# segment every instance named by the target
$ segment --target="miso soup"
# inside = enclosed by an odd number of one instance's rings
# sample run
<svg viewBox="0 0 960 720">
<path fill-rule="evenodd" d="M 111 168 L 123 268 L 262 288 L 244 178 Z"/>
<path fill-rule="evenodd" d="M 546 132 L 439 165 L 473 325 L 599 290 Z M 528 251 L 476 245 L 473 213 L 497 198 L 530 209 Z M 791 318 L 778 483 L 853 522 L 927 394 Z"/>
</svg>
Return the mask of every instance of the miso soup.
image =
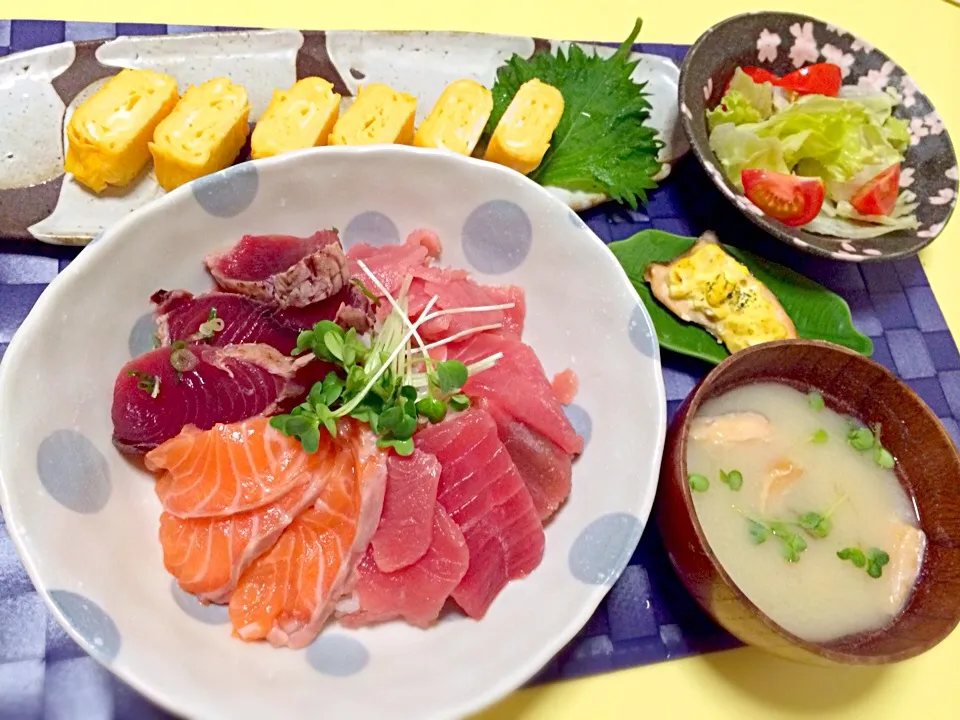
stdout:
<svg viewBox="0 0 960 720">
<path fill-rule="evenodd" d="M 710 546 L 733 581 L 756 606 L 784 629 L 806 640 L 820 642 L 885 626 L 901 611 L 917 578 L 925 542 L 912 501 L 897 480 L 894 458 L 883 445 L 883 429 L 867 427 L 826 407 L 817 390 L 806 393 L 775 383 L 759 383 L 737 388 L 705 403 L 691 423 L 687 444 L 687 469 L 696 513 Z"/>
</svg>

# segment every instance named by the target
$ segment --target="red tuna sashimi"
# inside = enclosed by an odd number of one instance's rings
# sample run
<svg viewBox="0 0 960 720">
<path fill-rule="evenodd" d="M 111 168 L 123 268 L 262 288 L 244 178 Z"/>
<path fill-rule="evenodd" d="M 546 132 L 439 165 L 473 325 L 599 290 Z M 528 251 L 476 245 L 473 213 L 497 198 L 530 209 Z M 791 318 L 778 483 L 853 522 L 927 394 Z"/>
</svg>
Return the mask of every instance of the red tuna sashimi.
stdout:
<svg viewBox="0 0 960 720">
<path fill-rule="evenodd" d="M 180 517 L 206 517 L 223 516 L 260 508 L 279 499 L 293 488 L 311 481 L 313 472 L 324 462 L 330 463 L 338 451 L 331 443 L 322 444 L 316 454 L 305 453 L 297 440 L 271 427 L 266 417 L 257 417 L 237 424 L 218 424 L 205 432 L 188 425 L 178 435 L 147 454 L 145 464 L 148 470 L 162 473 L 154 487 L 165 511 Z"/>
<path fill-rule="evenodd" d="M 258 509 L 221 517 L 199 518 L 181 518 L 165 512 L 161 515 L 159 536 L 163 551 L 164 566 L 183 590 L 195 594 L 202 602 L 227 603 L 241 575 L 254 560 L 272 547 L 284 529 L 291 524 L 296 516 L 315 501 L 328 476 L 323 468 L 316 468 L 308 482 L 294 488 L 271 504 Z"/>
<path fill-rule="evenodd" d="M 570 494 L 572 481 L 572 457 L 550 440 L 514 419 L 495 404 L 481 398 L 476 403 L 476 408 L 488 411 L 496 423 L 499 438 L 506 448 L 526 486 L 535 507 L 542 522 L 546 522 L 559 508 Z"/>
<path fill-rule="evenodd" d="M 438 297 L 430 311 L 472 307 L 482 307 L 513 304 L 513 308 L 445 315 L 429 321 L 420 327 L 421 336 L 432 341 L 467 332 L 474 327 L 499 326 L 494 332 L 519 338 L 522 332 L 525 314 L 525 297 L 522 289 L 515 286 L 494 286 L 480 285 L 468 277 L 465 271 L 428 266 L 411 270 L 412 280 L 408 296 L 408 311 L 411 318 L 419 317 L 427 303 L 433 296 Z M 390 308 L 381 308 L 381 312 Z"/>
<path fill-rule="evenodd" d="M 330 297 L 340 291 L 349 281 L 347 264 L 336 230 L 323 230 L 305 238 L 284 235 L 244 236 L 229 250 L 207 256 L 205 264 L 221 288 L 276 304 L 281 307 L 303 307 Z"/>
<path fill-rule="evenodd" d="M 499 440 L 494 420 L 484 410 L 472 409 L 436 425 L 429 426 L 415 436 L 419 448 L 436 456 L 442 467 L 437 500 L 463 532 L 469 551 L 469 567 L 462 581 L 450 595 L 470 617 L 480 618 L 509 580 L 525 576 L 539 564 L 544 550 L 543 529 L 528 491 L 505 447 Z"/>
<path fill-rule="evenodd" d="M 274 547 L 255 561 L 243 576 L 229 603 L 230 618 L 236 635 L 246 641 L 266 640 L 276 647 L 302 648 L 311 643 L 332 613 L 368 546 L 382 511 L 386 472 L 385 452 L 376 447 L 376 438 L 372 433 L 354 423 L 341 422 L 339 458 L 345 465 L 323 485 L 316 504 L 296 518 L 282 534 Z"/>
<path fill-rule="evenodd" d="M 389 293 L 395 297 L 399 291 L 403 279 L 411 270 L 427 265 L 430 259 L 440 255 L 440 244 L 435 232 L 424 230 L 414 230 L 406 239 L 404 243 L 377 247 L 366 243 L 356 244 L 347 251 L 350 275 L 354 278 L 361 280 L 373 294 L 381 294 L 367 275 L 360 267 L 358 261 L 362 261 L 378 280 L 382 283 Z"/>
<path fill-rule="evenodd" d="M 486 398 L 515 419 L 551 441 L 570 454 L 580 454 L 584 442 L 569 422 L 535 352 L 529 346 L 514 338 L 484 332 L 463 342 L 449 345 L 446 357 L 458 359 L 468 365 L 500 352 L 504 354 L 492 367 L 471 375 L 462 391 L 469 396 Z"/>
<path fill-rule="evenodd" d="M 190 423 L 203 431 L 218 423 L 230 423 L 272 413 L 280 403 L 303 390 L 293 380 L 294 362 L 270 346 L 259 344 L 236 345 L 223 348 L 210 347 L 205 344 L 191 344 L 179 352 L 179 359 L 196 363 L 191 369 L 180 372 L 173 367 L 171 348 L 157 348 L 129 361 L 121 370 L 115 383 L 111 413 L 114 430 L 113 440 L 118 449 L 132 453 L 144 453 L 175 436 Z"/>
<path fill-rule="evenodd" d="M 377 530 L 372 539 L 372 553 L 377 566 L 382 572 L 393 572 L 409 566 L 421 559 L 427 551 L 430 545 L 439 479 L 441 468 L 436 458 L 417 449 L 407 457 L 391 454 L 387 462 L 387 482 L 383 510 Z"/>
<path fill-rule="evenodd" d="M 426 628 L 436 621 L 447 599 L 464 578 L 470 563 L 469 551 L 462 532 L 440 505 L 436 503 L 432 524 L 431 543 L 425 555 L 413 565 L 394 572 L 383 572 L 378 566 L 371 547 L 357 569 L 353 603 L 358 609 L 338 618 L 346 627 L 356 627 L 400 619 L 421 628 Z"/>
<path fill-rule="evenodd" d="M 157 336 L 163 346 L 177 340 L 192 341 L 203 339 L 207 345 L 222 346 L 249 343 L 260 343 L 272 346 L 285 355 L 290 353 L 296 345 L 297 332 L 278 319 L 276 307 L 244 295 L 216 292 L 195 295 L 183 290 L 170 291 L 160 290 L 151 299 L 156 304 Z M 199 328 L 212 317 L 222 321 L 222 329 L 203 337 Z"/>
</svg>

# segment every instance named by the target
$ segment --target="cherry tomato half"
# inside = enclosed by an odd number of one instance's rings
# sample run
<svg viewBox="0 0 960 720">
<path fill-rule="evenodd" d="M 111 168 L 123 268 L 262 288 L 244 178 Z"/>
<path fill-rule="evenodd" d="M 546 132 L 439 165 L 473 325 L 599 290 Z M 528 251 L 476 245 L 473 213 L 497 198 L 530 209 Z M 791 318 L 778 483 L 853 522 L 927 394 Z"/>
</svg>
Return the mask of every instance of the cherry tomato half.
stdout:
<svg viewBox="0 0 960 720">
<path fill-rule="evenodd" d="M 866 215 L 889 215 L 895 206 L 899 191 L 900 163 L 895 163 L 879 173 L 858 189 L 851 198 L 851 205 L 860 213 Z"/>
<path fill-rule="evenodd" d="M 775 84 L 785 89 L 794 91 L 800 94 L 819 94 L 832 97 L 837 95 L 841 86 L 842 76 L 840 67 L 831 63 L 817 63 L 791 72 L 778 79 Z"/>
<path fill-rule="evenodd" d="M 824 199 L 824 184 L 819 178 L 802 177 L 759 169 L 743 169 L 740 175 L 746 197 L 767 215 L 778 220 L 791 227 L 801 226 L 809 222 L 818 214 Z"/>
<path fill-rule="evenodd" d="M 774 84 L 778 84 L 779 77 L 775 74 L 763 68 L 752 66 L 742 66 L 740 69 L 752 79 L 756 83 L 770 82 Z"/>
</svg>

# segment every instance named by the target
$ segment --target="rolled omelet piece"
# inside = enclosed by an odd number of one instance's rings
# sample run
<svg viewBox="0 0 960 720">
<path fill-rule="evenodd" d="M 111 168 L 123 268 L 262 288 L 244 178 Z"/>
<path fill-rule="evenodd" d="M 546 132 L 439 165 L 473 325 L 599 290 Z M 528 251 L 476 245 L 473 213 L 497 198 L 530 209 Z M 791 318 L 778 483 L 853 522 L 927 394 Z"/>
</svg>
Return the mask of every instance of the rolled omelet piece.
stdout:
<svg viewBox="0 0 960 720">
<path fill-rule="evenodd" d="M 246 90 L 226 77 L 216 77 L 188 89 L 172 111 L 157 127 L 149 147 L 154 160 L 156 176 L 161 187 L 168 191 L 199 177 L 224 169 L 234 161 L 245 142 L 248 129 L 249 102 Z"/>
<path fill-rule="evenodd" d="M 725 252 L 713 233 L 705 233 L 689 250 L 667 263 L 652 263 L 646 268 L 644 277 L 656 299 L 682 320 L 700 325 L 726 346 L 731 353 L 760 343 L 798 337 L 792 320 L 773 293 L 750 273 L 749 269 Z"/>
<path fill-rule="evenodd" d="M 507 166 L 523 174 L 528 174 L 538 167 L 550 145 L 551 138 L 562 116 L 565 102 L 559 90 L 535 78 L 526 82 L 520 87 L 495 128 L 485 152 L 484 159 Z"/>
<path fill-rule="evenodd" d="M 176 80 L 171 76 L 148 69 L 128 69 L 120 71 L 77 107 L 66 126 L 66 152 L 64 169 L 84 185 L 98 193 L 110 186 L 123 187 L 132 182 L 150 160 L 149 143 L 157 126 L 173 109 L 179 99 Z"/>
<path fill-rule="evenodd" d="M 329 145 L 396 144 L 412 144 L 414 137 L 414 123 L 416 107 L 416 99 L 409 94 L 397 91 L 382 83 L 370 83 L 360 87 L 354 102 L 340 117 L 334 126 L 329 138 Z"/>
<path fill-rule="evenodd" d="M 465 155 L 471 155 L 479 140 L 491 113 L 493 105 L 492 94 L 490 90 L 472 79 L 457 79 L 446 86 L 429 114 L 418 127 L 414 139 L 414 146 L 445 149 Z"/>
<path fill-rule="evenodd" d="M 290 89 L 274 91 L 271 101 L 256 125 L 251 137 L 251 157 L 255 159 L 267 157 L 294 150 L 327 144 L 330 133 L 339 116 L 340 95 L 334 92 L 331 84 L 320 77 L 307 77 L 296 82 Z"/>
</svg>

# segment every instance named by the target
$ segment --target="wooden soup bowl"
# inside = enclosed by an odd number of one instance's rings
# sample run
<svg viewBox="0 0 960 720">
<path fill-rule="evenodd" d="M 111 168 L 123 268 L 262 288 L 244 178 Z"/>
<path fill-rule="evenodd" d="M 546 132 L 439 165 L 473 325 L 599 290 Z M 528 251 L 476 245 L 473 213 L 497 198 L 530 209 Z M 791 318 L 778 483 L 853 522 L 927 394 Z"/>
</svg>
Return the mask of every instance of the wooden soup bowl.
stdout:
<svg viewBox="0 0 960 720">
<path fill-rule="evenodd" d="M 677 412 L 668 430 L 654 514 L 670 559 L 685 587 L 719 624 L 742 641 L 789 659 L 819 664 L 887 664 L 916 656 L 942 641 L 960 622 L 960 458 L 954 443 L 935 415 L 905 383 L 879 364 L 846 348 L 820 341 L 790 340 L 765 343 L 733 354 L 702 379 Z M 737 588 L 710 548 L 695 511 L 686 474 L 687 437 L 690 424 L 704 402 L 745 384 L 764 381 L 779 382 L 803 391 L 818 388 L 830 408 L 871 425 L 880 424 L 883 444 L 897 458 L 896 472 L 905 491 L 913 498 L 927 542 L 918 578 L 903 611 L 886 626 L 823 643 L 808 642 L 782 629 Z"/>
</svg>

